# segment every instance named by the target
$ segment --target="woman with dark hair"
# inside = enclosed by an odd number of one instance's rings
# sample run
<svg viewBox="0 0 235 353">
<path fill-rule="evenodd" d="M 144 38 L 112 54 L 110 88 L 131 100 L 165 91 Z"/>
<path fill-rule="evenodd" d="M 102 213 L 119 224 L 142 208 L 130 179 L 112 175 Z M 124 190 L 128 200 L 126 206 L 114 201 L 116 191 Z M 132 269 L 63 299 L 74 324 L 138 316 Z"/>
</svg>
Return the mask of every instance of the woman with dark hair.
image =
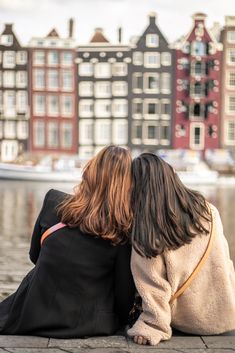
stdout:
<svg viewBox="0 0 235 353">
<path fill-rule="evenodd" d="M 132 166 L 133 186 L 132 202 L 133 212 L 133 224 L 131 237 L 133 248 L 131 262 L 131 267 L 136 287 L 142 299 L 143 311 L 132 328 L 128 330 L 128 334 L 133 337 L 136 343 L 156 345 L 162 340 L 168 340 L 172 333 L 171 327 L 184 332 L 202 335 L 218 334 L 235 329 L 235 276 L 233 264 L 230 259 L 228 245 L 224 235 L 220 217 L 216 208 L 207 202 L 201 194 L 184 186 L 171 166 L 159 157 L 150 153 L 145 153 L 134 159 Z"/>
<path fill-rule="evenodd" d="M 132 306 L 134 297 L 134 286 L 129 264 L 130 260 L 130 246 L 128 242 L 128 235 L 132 222 L 132 212 L 130 206 L 131 178 L 131 156 L 128 150 L 114 146 L 109 146 L 101 150 L 85 167 L 80 184 L 76 187 L 73 196 L 53 189 L 46 194 L 42 208 L 35 225 L 32 237 L 30 252 L 30 259 L 36 265 L 24 279 L 16 292 L 0 303 L 0 334 L 22 334 L 64 338 L 114 334 L 121 326 L 126 324 L 129 312 Z"/>
</svg>

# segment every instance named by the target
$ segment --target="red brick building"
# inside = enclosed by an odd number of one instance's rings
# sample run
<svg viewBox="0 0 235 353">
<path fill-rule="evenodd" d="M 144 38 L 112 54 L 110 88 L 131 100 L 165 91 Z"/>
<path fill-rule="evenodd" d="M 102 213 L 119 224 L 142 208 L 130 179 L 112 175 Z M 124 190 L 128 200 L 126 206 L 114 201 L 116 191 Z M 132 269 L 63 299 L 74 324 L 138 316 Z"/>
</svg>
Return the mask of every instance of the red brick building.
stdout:
<svg viewBox="0 0 235 353">
<path fill-rule="evenodd" d="M 29 58 L 30 88 L 30 108 L 31 112 L 30 127 L 30 149 L 32 152 L 69 153 L 77 153 L 78 147 L 77 94 L 77 80 L 75 58 L 75 42 L 73 38 L 73 24 L 70 20 L 70 28 L 68 38 L 60 38 L 55 28 L 44 38 L 34 38 L 30 41 Z"/>
<path fill-rule="evenodd" d="M 219 114 L 220 108 L 220 76 L 222 53 L 222 45 L 216 41 L 216 40 L 206 27 L 205 22 L 206 15 L 202 13 L 197 13 L 193 15 L 193 27 L 189 34 L 175 43 L 175 78 L 174 109 L 173 116 L 174 120 L 173 133 L 172 139 L 174 148 L 180 148 L 205 151 L 204 150 L 208 148 L 218 148 L 220 135 L 220 118 Z"/>
</svg>

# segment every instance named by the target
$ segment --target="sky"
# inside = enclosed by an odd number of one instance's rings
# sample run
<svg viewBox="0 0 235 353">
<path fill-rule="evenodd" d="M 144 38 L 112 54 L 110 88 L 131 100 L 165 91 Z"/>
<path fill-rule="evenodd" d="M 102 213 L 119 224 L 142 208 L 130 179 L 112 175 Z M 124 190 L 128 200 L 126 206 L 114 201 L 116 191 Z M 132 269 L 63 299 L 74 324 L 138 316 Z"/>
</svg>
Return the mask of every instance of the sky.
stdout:
<svg viewBox="0 0 235 353">
<path fill-rule="evenodd" d="M 208 16 L 207 23 L 210 28 L 215 21 L 220 22 L 221 26 L 224 24 L 224 18 L 226 15 L 235 16 L 235 0 L 0 0 L 0 32 L 4 27 L 4 23 L 13 23 L 15 31 L 22 45 L 26 45 L 31 37 L 45 37 L 54 26 L 62 37 L 67 37 L 68 33 L 68 19 L 72 17 L 75 21 L 75 37 L 78 44 L 85 44 L 89 42 L 96 27 L 102 27 L 107 38 L 113 43 L 117 43 L 117 31 L 118 27 L 123 27 L 123 42 L 127 44 L 132 36 L 140 36 L 148 24 L 148 14 L 153 11 L 157 13 L 157 22 L 161 30 L 167 39 L 171 42 L 186 34 L 190 30 L 192 21 L 191 15 L 196 12 L 205 12 Z"/>
</svg>

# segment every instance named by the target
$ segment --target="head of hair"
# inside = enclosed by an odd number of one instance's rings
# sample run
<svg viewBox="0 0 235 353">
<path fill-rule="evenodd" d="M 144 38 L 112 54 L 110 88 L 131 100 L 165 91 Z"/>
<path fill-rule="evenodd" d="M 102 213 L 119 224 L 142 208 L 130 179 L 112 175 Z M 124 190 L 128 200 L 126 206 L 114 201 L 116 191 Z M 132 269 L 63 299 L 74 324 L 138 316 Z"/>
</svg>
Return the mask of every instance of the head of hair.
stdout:
<svg viewBox="0 0 235 353">
<path fill-rule="evenodd" d="M 126 240 L 132 223 L 132 213 L 130 204 L 131 190 L 131 165 L 132 161 L 130 152 L 127 149 L 115 146 L 109 146 L 104 148 L 94 157 L 88 162 L 84 168 L 81 181 L 74 189 L 74 194 L 64 201 L 58 208 L 58 213 L 61 217 L 61 221 L 71 227 L 79 227 L 82 232 L 93 234 L 112 241 L 115 244 Z"/>
<path fill-rule="evenodd" d="M 132 244 L 134 248 L 140 255 L 148 258 L 155 257 L 167 250 L 174 250 L 192 241 L 192 238 L 199 234 L 208 234 L 209 230 L 206 224 L 211 221 L 211 215 L 205 199 L 199 192 L 191 190 L 184 185 L 179 178 L 172 167 L 161 158 L 151 153 L 143 153 L 132 161 L 132 176 L 133 182 L 132 197 L 133 221 L 131 237 Z"/>
</svg>

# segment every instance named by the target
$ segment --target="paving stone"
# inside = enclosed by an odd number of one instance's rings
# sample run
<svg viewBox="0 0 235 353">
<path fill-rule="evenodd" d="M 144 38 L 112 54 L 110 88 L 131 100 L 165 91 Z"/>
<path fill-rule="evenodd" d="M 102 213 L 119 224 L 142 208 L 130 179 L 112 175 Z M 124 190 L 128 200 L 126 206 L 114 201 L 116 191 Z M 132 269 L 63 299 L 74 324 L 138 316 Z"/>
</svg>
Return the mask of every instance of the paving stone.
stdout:
<svg viewBox="0 0 235 353">
<path fill-rule="evenodd" d="M 232 348 L 235 350 L 235 336 L 202 336 L 202 338 L 208 348 L 221 348 L 225 349 Z"/>
<path fill-rule="evenodd" d="M 7 352 L 14 353 L 65 353 L 65 351 L 58 348 L 7 348 Z M 84 352 L 80 352 L 78 353 L 82 353 Z M 6 353 L 6 351 L 3 352 Z M 85 351 L 84 353 L 86 353 Z M 0 352 L 1 353 L 1 350 Z"/>
<path fill-rule="evenodd" d="M 78 348 L 128 348 L 128 345 L 125 337 L 121 336 L 110 336 L 108 337 L 93 337 L 85 339 L 50 339 L 49 342 L 49 347 Z"/>
<path fill-rule="evenodd" d="M 157 349 L 182 349 L 186 348 L 190 349 L 197 348 L 206 348 L 206 346 L 202 340 L 201 337 L 197 336 L 198 337 L 192 336 L 174 336 L 169 340 L 160 342 L 158 346 L 157 347 Z M 128 340 L 128 342 L 129 348 L 134 349 L 141 346 L 134 343 L 133 340 Z M 155 349 L 156 347 L 157 346 L 146 346 L 147 349 Z"/>
<path fill-rule="evenodd" d="M 69 353 L 128 353 L 131 352 L 124 349 L 126 348 L 94 348 L 90 349 L 72 348 L 62 348 L 64 349 Z M 164 353 L 166 353 L 165 351 Z"/>
<path fill-rule="evenodd" d="M 0 347 L 9 348 L 31 348 L 29 347 L 38 348 L 43 348 L 48 346 L 49 339 L 47 338 L 38 337 L 32 336 L 18 336 L 4 335 L 0 335 Z"/>
</svg>

